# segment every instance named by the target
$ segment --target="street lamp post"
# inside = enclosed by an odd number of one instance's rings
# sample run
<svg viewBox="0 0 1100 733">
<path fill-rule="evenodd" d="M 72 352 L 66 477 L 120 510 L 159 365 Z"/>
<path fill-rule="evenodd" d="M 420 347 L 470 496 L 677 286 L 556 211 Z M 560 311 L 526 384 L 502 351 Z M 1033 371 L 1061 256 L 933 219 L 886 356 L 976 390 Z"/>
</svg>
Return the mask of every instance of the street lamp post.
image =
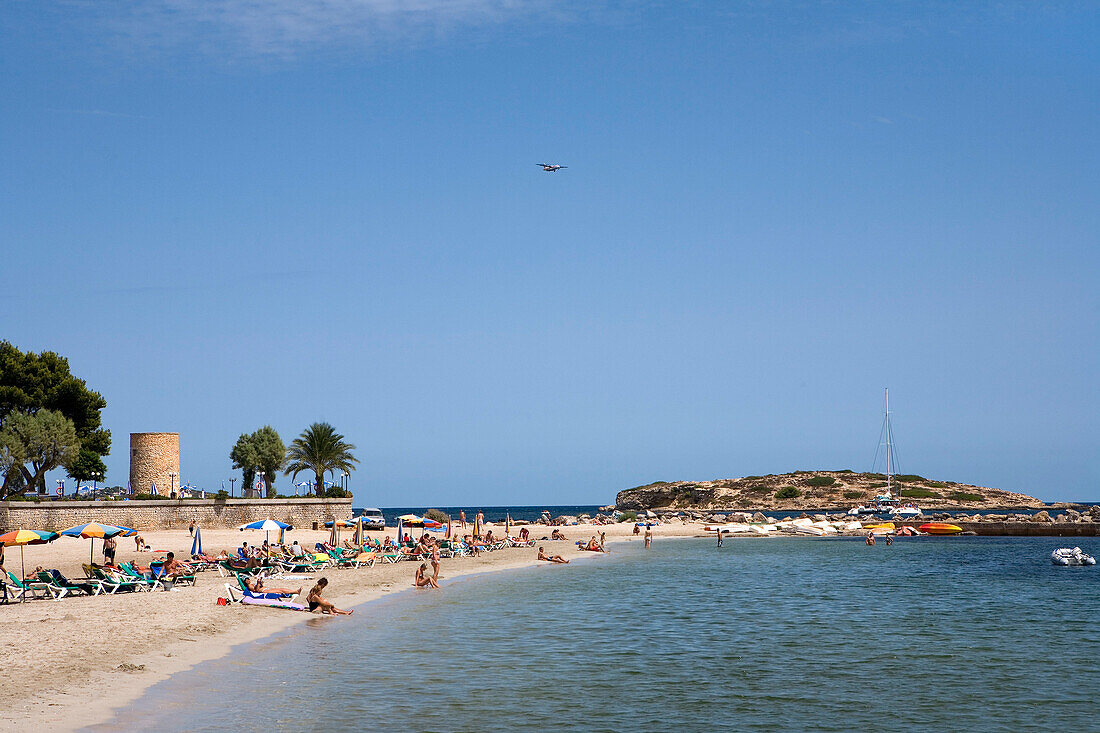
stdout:
<svg viewBox="0 0 1100 733">
<path fill-rule="evenodd" d="M 57 480 L 58 488 L 59 489 L 58 494 L 59 498 L 64 496 L 64 480 Z"/>
<path fill-rule="evenodd" d="M 170 489 L 169 498 L 175 498 L 174 479 L 178 474 L 170 472 L 168 474 L 170 477 Z"/>
<path fill-rule="evenodd" d="M 230 479 L 231 486 L 231 490 L 230 494 L 231 498 L 234 496 L 235 482 L 238 479 L 234 478 Z"/>
<path fill-rule="evenodd" d="M 93 501 L 98 500 L 98 488 L 97 484 L 99 479 L 103 478 L 103 474 L 98 472 L 94 472 L 90 475 L 93 479 Z"/>
</svg>

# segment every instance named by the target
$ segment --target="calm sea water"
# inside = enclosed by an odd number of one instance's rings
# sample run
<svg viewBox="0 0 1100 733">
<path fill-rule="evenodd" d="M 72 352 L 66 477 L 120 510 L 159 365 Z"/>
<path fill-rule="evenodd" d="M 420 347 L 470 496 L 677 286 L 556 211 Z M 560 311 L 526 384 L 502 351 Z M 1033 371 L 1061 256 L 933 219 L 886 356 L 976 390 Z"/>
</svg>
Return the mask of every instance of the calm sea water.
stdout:
<svg viewBox="0 0 1100 733">
<path fill-rule="evenodd" d="M 961 537 L 905 539 L 868 548 L 859 538 L 730 540 L 719 550 L 710 540 L 657 540 L 653 549 L 618 545 L 611 555 L 559 566 L 489 574 L 447 583 L 441 591 L 412 591 L 362 606 L 351 619 L 317 619 L 287 633 L 243 648 L 159 685 L 107 729 L 293 731 L 308 729 L 354 731 L 386 718 L 397 731 L 471 731 L 529 723 L 533 730 L 784 730 L 1100 730 L 1095 695 L 1100 686 L 1099 568 L 1055 568 L 1048 558 L 1058 539 Z M 1096 555 L 1100 541 L 1088 540 L 1081 548 Z"/>
</svg>

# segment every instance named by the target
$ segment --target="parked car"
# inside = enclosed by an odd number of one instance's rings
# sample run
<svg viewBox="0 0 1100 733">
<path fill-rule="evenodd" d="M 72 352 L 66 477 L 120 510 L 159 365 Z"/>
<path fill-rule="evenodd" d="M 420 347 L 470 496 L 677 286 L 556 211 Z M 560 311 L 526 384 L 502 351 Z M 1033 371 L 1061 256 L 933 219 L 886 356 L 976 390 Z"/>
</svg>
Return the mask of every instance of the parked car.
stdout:
<svg viewBox="0 0 1100 733">
<path fill-rule="evenodd" d="M 386 527 L 385 519 L 380 509 L 376 508 L 365 508 L 362 513 L 364 528 L 374 530 L 384 530 Z"/>
</svg>

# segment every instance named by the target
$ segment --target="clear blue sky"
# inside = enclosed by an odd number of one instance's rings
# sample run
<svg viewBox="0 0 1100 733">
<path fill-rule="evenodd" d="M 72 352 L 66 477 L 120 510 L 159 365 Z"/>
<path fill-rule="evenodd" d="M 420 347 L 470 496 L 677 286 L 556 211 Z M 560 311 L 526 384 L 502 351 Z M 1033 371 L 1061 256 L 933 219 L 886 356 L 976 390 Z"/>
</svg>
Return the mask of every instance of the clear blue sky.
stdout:
<svg viewBox="0 0 1100 733">
<path fill-rule="evenodd" d="M 1026 491 L 1048 499 L 1100 500 L 1100 295 L 1100 55 L 1095 3 L 802 3 L 417 1 L 365 0 L 343 4 L 312 0 L 151 2 L 6 2 L 0 9 L 0 240 L 4 277 L 0 335 L 25 350 L 56 350 L 109 401 L 104 417 L 115 438 L 107 482 L 126 484 L 130 431 L 179 431 L 184 481 L 215 489 L 232 475 L 228 453 L 238 434 L 271 423 L 288 442 L 311 421 L 328 420 L 358 446 L 357 505 L 608 503 L 620 489 L 656 480 L 707 479 L 815 468 L 869 469 L 879 435 L 883 387 L 889 386 L 902 471 Z M 570 166 L 552 175 L 534 167 L 543 160 Z"/>
</svg>

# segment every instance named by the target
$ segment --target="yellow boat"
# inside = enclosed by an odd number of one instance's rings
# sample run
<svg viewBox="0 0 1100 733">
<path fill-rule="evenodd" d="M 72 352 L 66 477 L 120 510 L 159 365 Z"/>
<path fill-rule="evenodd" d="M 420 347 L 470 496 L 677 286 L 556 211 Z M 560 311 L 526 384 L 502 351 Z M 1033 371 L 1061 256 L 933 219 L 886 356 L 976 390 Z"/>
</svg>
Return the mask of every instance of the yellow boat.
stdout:
<svg viewBox="0 0 1100 733">
<path fill-rule="evenodd" d="M 886 522 L 884 523 L 880 523 L 868 525 L 863 525 L 863 529 L 874 530 L 892 530 L 896 529 L 894 522 Z"/>
<path fill-rule="evenodd" d="M 956 525 L 940 522 L 932 522 L 924 524 L 919 527 L 919 532 L 936 535 L 952 535 L 961 533 L 963 529 Z"/>
</svg>

